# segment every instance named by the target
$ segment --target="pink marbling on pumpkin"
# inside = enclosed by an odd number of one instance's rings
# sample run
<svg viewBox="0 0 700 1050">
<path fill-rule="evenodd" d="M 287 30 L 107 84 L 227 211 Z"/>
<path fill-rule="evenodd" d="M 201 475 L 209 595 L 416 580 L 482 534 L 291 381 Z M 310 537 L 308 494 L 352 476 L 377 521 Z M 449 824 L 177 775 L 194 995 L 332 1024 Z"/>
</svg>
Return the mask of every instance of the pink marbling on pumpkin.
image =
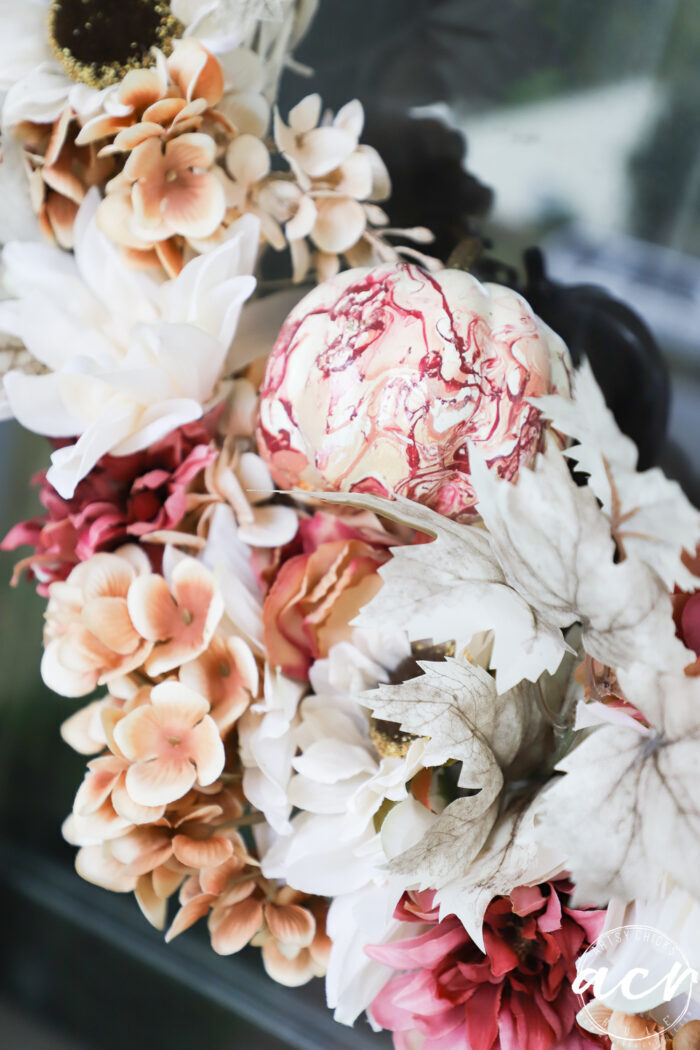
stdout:
<svg viewBox="0 0 700 1050">
<path fill-rule="evenodd" d="M 261 392 L 258 445 L 278 485 L 407 496 L 457 520 L 473 517 L 475 499 L 469 476 L 467 442 L 474 442 L 501 477 L 515 479 L 520 465 L 530 463 L 543 443 L 543 419 L 527 399 L 551 392 L 569 393 L 569 357 L 564 343 L 533 312 L 524 299 L 509 288 L 480 282 L 465 272 L 449 269 L 432 275 L 413 265 L 390 265 L 347 271 L 317 287 L 295 307 L 282 329 L 269 359 Z"/>
</svg>

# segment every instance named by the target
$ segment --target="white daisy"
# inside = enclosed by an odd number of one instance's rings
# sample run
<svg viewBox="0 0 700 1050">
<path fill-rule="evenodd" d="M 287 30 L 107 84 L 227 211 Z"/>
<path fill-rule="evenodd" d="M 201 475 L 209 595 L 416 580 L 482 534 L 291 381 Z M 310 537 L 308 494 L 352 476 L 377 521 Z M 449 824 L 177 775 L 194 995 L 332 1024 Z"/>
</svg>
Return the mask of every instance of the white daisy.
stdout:
<svg viewBox="0 0 700 1050">
<path fill-rule="evenodd" d="M 424 740 L 412 740 L 402 751 L 381 755 L 372 741 L 369 712 L 358 701 L 359 693 L 389 679 L 389 671 L 411 653 L 404 632 L 396 631 L 374 634 L 356 630 L 351 641 L 333 645 L 327 659 L 316 661 L 309 674 L 314 693 L 302 701 L 292 734 L 297 753 L 292 762 L 294 772 L 287 789 L 287 804 L 302 811 L 291 820 L 291 834 L 281 835 L 263 859 L 263 871 L 267 876 L 283 878 L 298 890 L 330 896 L 352 892 L 376 880 L 384 882 L 386 855 L 381 835 L 376 830 L 374 819 L 386 800 L 397 803 L 407 798 L 406 784 L 421 768 Z"/>
</svg>

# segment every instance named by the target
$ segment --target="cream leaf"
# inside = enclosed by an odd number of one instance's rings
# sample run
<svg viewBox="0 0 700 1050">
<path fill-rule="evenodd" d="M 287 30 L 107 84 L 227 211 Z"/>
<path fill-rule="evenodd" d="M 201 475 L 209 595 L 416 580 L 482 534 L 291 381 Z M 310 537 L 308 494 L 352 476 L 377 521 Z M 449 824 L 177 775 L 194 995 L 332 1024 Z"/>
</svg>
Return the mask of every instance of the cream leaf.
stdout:
<svg viewBox="0 0 700 1050">
<path fill-rule="evenodd" d="M 480 528 L 455 522 L 421 505 L 400 497 L 390 500 L 365 494 L 336 493 L 315 493 L 314 498 L 361 506 L 435 537 L 432 543 L 392 548 L 393 557 L 378 570 L 385 584 L 378 593 L 362 610 L 354 622 L 355 626 L 379 630 L 389 623 L 399 623 L 412 641 L 430 638 L 437 642 L 454 639 L 458 651 L 464 650 L 475 635 L 486 630 L 495 631 L 491 661 L 499 691 L 506 691 L 523 679 L 534 681 L 546 670 L 554 674 L 567 648 L 560 630 L 542 617 L 534 606 L 509 585 L 488 534 Z"/>
<path fill-rule="evenodd" d="M 391 862 L 390 871 L 425 889 L 436 889 L 444 913 L 456 912 L 479 944 L 484 908 L 495 894 L 508 892 L 523 882 L 531 864 L 542 853 L 531 834 L 533 820 L 528 816 L 526 841 L 521 834 L 522 815 L 516 813 L 497 819 L 504 776 L 520 754 L 524 743 L 529 747 L 542 731 L 542 714 L 535 696 L 536 687 L 526 682 L 499 696 L 492 677 L 480 667 L 451 660 L 441 663 L 418 663 L 424 674 L 399 685 L 383 685 L 361 696 L 379 718 L 399 723 L 403 731 L 429 737 L 421 760 L 427 767 L 455 760 L 462 762 L 458 785 L 478 793 L 454 800 L 426 829 L 420 841 Z M 563 684 L 552 681 L 553 690 L 561 698 Z M 533 752 L 530 763 L 538 761 Z"/>
<path fill-rule="evenodd" d="M 474 449 L 470 450 L 471 472 L 481 514 L 506 580 L 552 630 L 580 622 L 584 649 L 601 663 L 623 669 L 638 661 L 665 670 L 682 669 L 689 659 L 687 650 L 676 637 L 669 594 L 661 578 L 647 564 L 630 558 L 616 564 L 610 525 L 590 488 L 577 486 L 569 474 L 563 454 L 551 443 L 546 452 L 538 456 L 533 469 L 521 470 L 517 484 L 499 480 Z"/>
<path fill-rule="evenodd" d="M 566 854 L 566 864 L 577 885 L 577 897 L 583 902 L 606 902 L 612 895 L 624 900 L 647 899 L 660 893 L 666 873 L 691 894 L 700 898 L 700 798 L 698 794 L 697 759 L 700 742 L 700 681 L 694 678 L 653 672 L 639 664 L 618 676 L 626 697 L 651 721 L 651 729 L 630 721 L 627 726 L 606 724 L 592 730 L 556 767 L 564 774 L 540 798 L 538 810 L 539 838 L 559 847 Z"/>
<path fill-rule="evenodd" d="M 455 914 L 478 946 L 485 952 L 483 937 L 483 916 L 493 897 L 510 894 L 515 887 L 539 883 L 560 873 L 563 867 L 563 854 L 555 848 L 536 840 L 534 827 L 535 811 L 533 804 L 525 802 L 512 808 L 500 817 L 480 852 L 467 866 L 453 869 L 459 875 L 436 892 L 435 902 L 439 904 L 441 917 L 448 914 Z M 455 834 L 460 834 L 456 825 Z"/>
<path fill-rule="evenodd" d="M 669 588 L 675 584 L 694 590 L 697 581 L 679 559 L 683 548 L 693 551 L 700 540 L 700 514 L 691 504 L 676 481 L 669 480 L 658 467 L 640 473 L 636 470 L 638 454 L 635 444 L 620 431 L 588 364 L 585 360 L 574 375 L 573 400 L 550 394 L 532 401 L 550 421 L 555 428 L 577 442 L 564 453 L 576 463 L 579 470 L 589 475 L 589 483 L 611 523 L 616 540 L 627 556 L 647 563 L 660 575 Z"/>
</svg>

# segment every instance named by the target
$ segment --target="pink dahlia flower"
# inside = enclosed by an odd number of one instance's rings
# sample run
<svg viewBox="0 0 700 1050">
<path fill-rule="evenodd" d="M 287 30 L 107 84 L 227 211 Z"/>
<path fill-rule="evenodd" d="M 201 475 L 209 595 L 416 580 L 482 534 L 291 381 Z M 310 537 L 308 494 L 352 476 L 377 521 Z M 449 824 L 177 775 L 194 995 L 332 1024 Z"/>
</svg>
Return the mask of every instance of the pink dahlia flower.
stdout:
<svg viewBox="0 0 700 1050">
<path fill-rule="evenodd" d="M 572 989 L 576 960 L 601 930 L 605 913 L 597 910 L 573 910 L 566 905 L 572 885 L 562 881 L 515 889 L 510 896 L 493 899 L 486 912 L 483 928 L 486 954 L 479 949 L 455 915 L 440 921 L 432 892 L 404 894 L 394 916 L 409 923 L 427 924 L 429 928 L 417 936 L 383 945 L 367 946 L 366 951 L 374 959 L 398 970 L 371 1004 L 370 1013 L 376 1022 L 393 1032 L 396 1050 L 420 1045 L 422 1050 L 584 1050 L 603 1043 L 576 1026 L 576 1013 L 581 1005 Z"/>
<path fill-rule="evenodd" d="M 46 479 L 46 471 L 34 476 L 34 483 L 40 486 L 40 500 L 46 509 L 46 514 L 15 525 L 0 544 L 2 550 L 12 550 L 24 545 L 35 547 L 34 553 L 17 564 L 14 580 L 25 567 L 39 581 L 38 592 L 47 596 L 49 583 L 66 578 L 76 563 L 88 560 L 95 552 L 110 552 L 132 537 L 141 538 L 157 530 L 174 528 L 185 516 L 187 488 L 193 480 L 217 455 L 210 444 L 218 419 L 218 412 L 203 419 L 178 428 L 145 450 L 126 456 L 105 455 L 78 485 L 72 498 L 64 500 Z M 146 547 L 155 568 L 159 568 L 160 548 Z M 65 445 L 70 441 L 54 441 L 55 448 Z"/>
</svg>

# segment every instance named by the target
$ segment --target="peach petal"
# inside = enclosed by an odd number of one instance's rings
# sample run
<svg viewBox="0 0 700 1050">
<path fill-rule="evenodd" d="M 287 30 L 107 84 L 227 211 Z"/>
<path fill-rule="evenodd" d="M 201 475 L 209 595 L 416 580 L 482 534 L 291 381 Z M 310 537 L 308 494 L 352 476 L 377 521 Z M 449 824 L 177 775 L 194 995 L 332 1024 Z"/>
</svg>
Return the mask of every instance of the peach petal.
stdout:
<svg viewBox="0 0 700 1050">
<path fill-rule="evenodd" d="M 144 762 L 140 762 L 130 767 L 126 775 L 126 789 L 134 801 L 142 805 L 153 806 L 166 805 L 184 796 L 193 785 L 196 778 L 194 767 L 187 759 L 168 759 L 158 758 Z"/>
<path fill-rule="evenodd" d="M 162 742 L 162 722 L 157 710 L 151 705 L 144 705 L 132 711 L 119 720 L 113 729 L 114 740 L 119 750 L 128 760 L 133 762 L 154 758 L 158 755 Z"/>
<path fill-rule="evenodd" d="M 130 892 L 135 889 L 137 881 L 136 877 L 127 873 L 122 865 L 112 857 L 106 846 L 98 846 L 82 847 L 76 856 L 75 867 L 78 874 L 87 881 L 114 892 Z"/>
<path fill-rule="evenodd" d="M 98 673 L 93 669 L 76 670 L 65 666 L 61 658 L 62 646 L 62 639 L 58 638 L 50 642 L 44 651 L 41 662 L 41 675 L 44 683 L 52 690 L 62 696 L 71 697 L 80 697 L 91 693 L 97 685 Z"/>
<path fill-rule="evenodd" d="M 223 814 L 223 810 L 221 806 L 214 804 L 204 804 L 187 811 L 179 820 L 171 821 L 173 827 L 178 828 L 192 823 L 203 824 L 213 824 Z"/>
<path fill-rule="evenodd" d="M 158 170 L 163 158 L 162 143 L 154 138 L 147 138 L 146 140 L 135 146 L 126 161 L 123 170 L 124 178 L 132 182 L 142 178 L 152 177 L 154 172 Z M 163 132 L 160 126 L 158 131 Z"/>
<path fill-rule="evenodd" d="M 183 98 L 168 97 L 156 101 L 143 112 L 142 118 L 143 122 L 165 125 L 171 122 L 187 105 Z"/>
<path fill-rule="evenodd" d="M 120 597 L 99 597 L 88 601 L 83 608 L 81 618 L 88 630 L 110 649 L 121 655 L 132 655 L 142 643 L 142 639 L 136 631 L 130 619 L 125 599 Z"/>
<path fill-rule="evenodd" d="M 313 977 L 317 975 L 315 966 L 309 951 L 305 949 L 299 952 L 294 958 L 290 959 L 281 953 L 274 939 L 267 939 L 262 947 L 262 958 L 265 969 L 269 976 L 279 984 L 289 987 L 298 987 L 304 985 Z"/>
<path fill-rule="evenodd" d="M 76 146 L 82 146 L 90 144 L 104 138 L 113 136 L 131 124 L 131 119 L 127 117 L 117 117 L 105 114 L 101 114 L 89 120 L 80 130 L 75 140 Z"/>
<path fill-rule="evenodd" d="M 166 159 L 170 165 L 179 169 L 189 168 L 206 170 L 213 164 L 216 156 L 216 143 L 211 136 L 201 133 L 186 133 L 180 135 L 169 143 L 166 148 Z"/>
<path fill-rule="evenodd" d="M 206 112 L 207 106 L 206 101 L 200 98 L 187 102 L 174 118 L 173 125 L 181 133 L 185 130 L 185 126 L 190 124 L 198 126 L 201 122 L 200 117 Z M 211 117 L 215 119 L 216 115 L 211 113 Z"/>
<path fill-rule="evenodd" d="M 218 866 L 230 858 L 233 852 L 233 845 L 229 840 L 219 836 L 214 836 L 201 840 L 193 839 L 186 835 L 176 835 L 173 839 L 173 852 L 176 859 L 187 867 L 198 869 Z"/>
<path fill-rule="evenodd" d="M 177 277 L 184 267 L 184 259 L 182 250 L 176 244 L 174 238 L 170 238 L 166 240 L 157 242 L 155 246 L 155 250 L 158 260 L 169 278 L 173 279 Z"/>
<path fill-rule="evenodd" d="M 184 877 L 182 872 L 178 870 L 173 870 L 166 864 L 156 868 L 152 874 L 154 892 L 162 899 L 168 899 L 178 888 L 182 882 Z"/>
<path fill-rule="evenodd" d="M 268 903 L 265 907 L 265 920 L 271 936 L 280 944 L 289 945 L 300 949 L 308 947 L 313 941 L 316 930 L 316 923 L 314 917 L 307 909 L 295 904 L 277 905 Z"/>
<path fill-rule="evenodd" d="M 109 756 L 91 762 L 85 777 L 76 794 L 73 806 L 74 812 L 81 815 L 91 814 L 98 810 L 110 796 L 113 788 L 124 771 L 125 767 L 123 760 Z"/>
<path fill-rule="evenodd" d="M 199 874 L 199 880 L 203 891 L 219 896 L 223 893 L 229 880 L 238 877 L 246 863 L 235 853 L 229 859 L 215 867 L 203 869 Z M 237 899 L 243 899 L 251 894 L 255 886 L 255 881 L 251 879 L 246 882 L 238 883 L 238 886 L 248 886 L 248 890 Z"/>
<path fill-rule="evenodd" d="M 225 191 L 218 178 L 210 174 L 187 172 L 176 181 L 167 196 L 164 215 L 171 228 L 183 236 L 192 239 L 208 238 L 214 234 L 224 220 L 226 213 Z"/>
<path fill-rule="evenodd" d="M 104 842 L 117 839 L 129 831 L 130 825 L 114 811 L 111 800 L 107 799 L 98 809 L 91 813 L 83 815 L 76 812 L 72 813 L 73 821 L 72 828 L 75 834 L 74 844 L 81 845 L 88 845 L 98 842 Z"/>
<path fill-rule="evenodd" d="M 165 85 L 154 70 L 141 68 L 129 71 L 121 82 L 119 88 L 118 95 L 120 103 L 135 109 L 143 109 L 158 101 L 164 93 Z"/>
<path fill-rule="evenodd" d="M 189 750 L 191 759 L 195 764 L 197 771 L 197 781 L 204 786 L 214 782 L 222 772 L 225 762 L 225 755 L 224 746 L 217 725 L 210 716 L 206 716 L 191 732 Z"/>
<path fill-rule="evenodd" d="M 61 738 L 75 751 L 84 755 L 96 754 L 104 749 L 105 743 L 95 726 L 95 720 L 100 718 L 105 699 L 101 699 L 92 702 L 81 708 L 62 723 L 60 729 Z"/>
<path fill-rule="evenodd" d="M 200 894 L 184 904 L 177 913 L 165 937 L 166 944 L 189 928 L 207 913 L 216 899 L 214 894 Z"/>
<path fill-rule="evenodd" d="M 155 825 L 133 829 L 112 846 L 112 855 L 121 863 L 127 865 L 135 864 L 142 858 L 171 853 L 171 844 L 167 828 Z"/>
<path fill-rule="evenodd" d="M 234 954 L 242 949 L 261 927 L 263 920 L 263 909 L 260 901 L 250 897 L 227 908 L 218 914 L 215 910 L 210 916 L 209 924 L 212 947 L 217 954 L 224 955 Z"/>
<path fill-rule="evenodd" d="M 67 132 L 73 117 L 72 109 L 67 103 L 58 119 L 54 121 L 49 139 L 44 155 L 44 164 L 50 166 L 56 163 L 65 143 Z"/>
<path fill-rule="evenodd" d="M 136 804 L 126 790 L 123 780 L 120 780 L 113 789 L 111 797 L 112 805 L 119 816 L 135 825 L 145 825 L 160 819 L 164 816 L 165 806 L 154 807 L 144 806 Z"/>
<path fill-rule="evenodd" d="M 110 192 L 108 187 L 107 196 L 100 202 L 97 213 L 97 223 L 101 231 L 111 240 L 124 247 L 136 250 L 143 249 L 143 242 L 132 233 L 132 224 L 134 218 L 130 191 L 124 192 Z"/>
<path fill-rule="evenodd" d="M 134 892 L 139 907 L 144 916 L 151 925 L 160 930 L 164 929 L 167 916 L 167 902 L 156 895 L 150 875 L 142 875 L 138 880 Z"/>
<path fill-rule="evenodd" d="M 224 77 L 219 61 L 191 37 L 176 42 L 172 53 L 167 63 L 170 76 L 181 92 L 189 101 L 195 98 L 203 98 L 209 106 L 214 106 L 221 100 L 224 90 Z"/>
<path fill-rule="evenodd" d="M 98 597 L 126 597 L 130 585 L 136 574 L 128 560 L 118 554 L 108 554 L 98 553 L 84 564 L 86 570 L 82 585 L 83 593 L 85 601 Z"/>
<path fill-rule="evenodd" d="M 209 702 L 198 693 L 176 681 L 170 680 L 153 687 L 151 694 L 151 703 L 157 711 L 160 723 L 174 729 L 188 729 L 200 722 L 209 710 Z"/>
<path fill-rule="evenodd" d="M 85 188 L 81 180 L 74 172 L 71 157 L 65 150 L 52 165 L 45 165 L 42 170 L 43 179 L 47 186 L 76 205 L 80 205 L 85 195 Z"/>
<path fill-rule="evenodd" d="M 74 225 L 78 210 L 78 204 L 59 193 L 51 192 L 48 197 L 45 208 L 45 213 L 53 236 L 59 246 L 65 250 L 72 250 L 74 243 Z"/>
<path fill-rule="evenodd" d="M 125 152 L 133 150 L 150 139 L 159 138 L 163 133 L 163 127 L 158 123 L 147 121 L 143 121 L 122 130 L 116 135 L 112 144 L 109 148 L 109 152 Z M 158 157 L 161 153 L 159 143 L 158 145 Z M 107 154 L 107 150 L 102 150 L 101 155 Z"/>
<path fill-rule="evenodd" d="M 254 891 L 257 884 L 253 878 L 239 882 L 235 882 L 225 891 L 221 897 L 221 907 L 227 907 L 236 904 L 250 896 Z"/>
<path fill-rule="evenodd" d="M 113 666 L 105 669 L 98 679 L 97 685 L 108 685 L 114 680 L 119 680 L 144 664 L 152 649 L 152 642 L 142 641 L 141 645 L 129 656 L 118 659 L 113 655 Z"/>
<path fill-rule="evenodd" d="M 135 628 L 141 636 L 151 641 L 164 641 L 173 636 L 181 621 L 177 607 L 164 578 L 156 573 L 146 576 L 141 576 L 134 580 L 128 591 L 127 602 L 129 615 Z"/>
<path fill-rule="evenodd" d="M 361 205 L 351 198 L 338 199 L 325 198 L 317 201 L 318 216 L 311 235 L 313 241 L 322 251 L 335 254 L 340 253 L 352 247 L 359 239 L 364 231 L 366 223 L 365 213 Z"/>
</svg>

